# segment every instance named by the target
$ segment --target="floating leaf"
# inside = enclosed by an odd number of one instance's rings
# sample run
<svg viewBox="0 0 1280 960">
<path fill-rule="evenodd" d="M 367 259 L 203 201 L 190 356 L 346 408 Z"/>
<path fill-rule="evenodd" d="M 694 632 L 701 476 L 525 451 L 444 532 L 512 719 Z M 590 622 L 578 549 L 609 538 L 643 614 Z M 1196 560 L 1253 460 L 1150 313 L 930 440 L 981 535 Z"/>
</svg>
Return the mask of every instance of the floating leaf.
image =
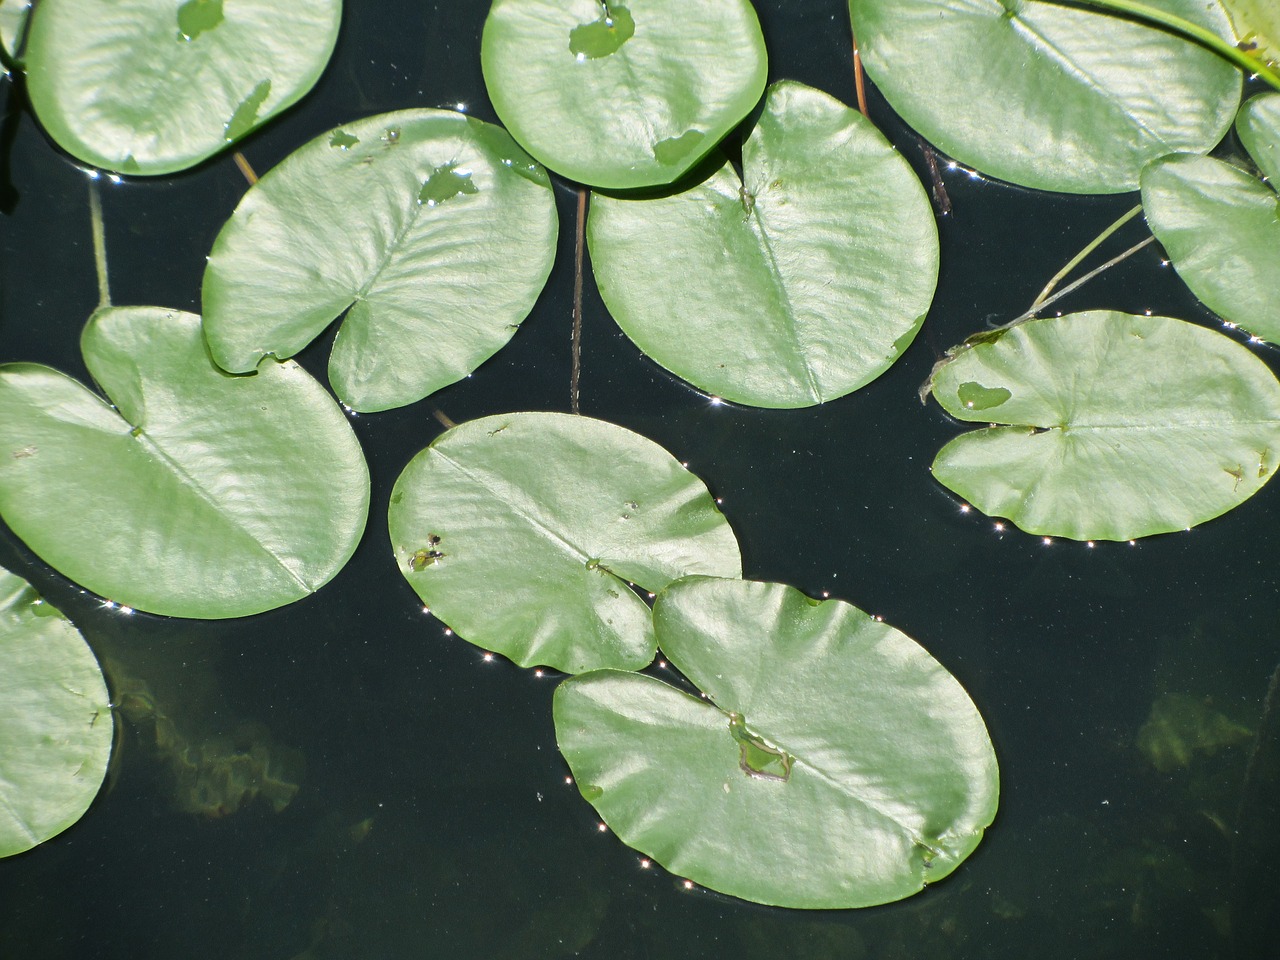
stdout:
<svg viewBox="0 0 1280 960">
<path fill-rule="evenodd" d="M 1273 64 L 1280 64 L 1280 7 L 1272 0 L 1222 0 L 1234 26 L 1234 35 L 1240 38 L 1240 44 L 1258 57 Z"/>
<path fill-rule="evenodd" d="M 32 16 L 26 54 L 28 92 L 37 117 L 55 141 L 75 157 L 100 168 L 131 174 L 159 175 L 188 168 L 214 154 L 302 98 L 318 80 L 335 46 L 341 14 L 341 0 L 281 4 L 272 0 L 110 0 L 40 0 Z"/>
<path fill-rule="evenodd" d="M 1175 319 L 1096 311 L 1025 322 L 958 352 L 936 370 L 930 388 L 943 407 L 960 420 L 995 423 L 951 440 L 932 464 L 935 478 L 986 514 L 1008 518 L 1029 533 L 1085 540 L 1122 540 L 1188 528 L 1226 512 L 1256 493 L 1271 477 L 1280 459 L 1280 385 L 1262 360 L 1222 334 Z M 1002 403 L 981 405 L 963 398 L 966 385 L 1009 393 Z"/>
<path fill-rule="evenodd" d="M 624 188 L 670 183 L 687 171 L 748 114 L 766 85 L 766 51 L 755 11 L 747 0 L 630 0 L 625 4 L 595 0 L 494 0 L 484 27 L 481 56 L 485 82 L 496 112 L 518 141 L 546 166 L 571 179 L 599 187 Z"/>
<path fill-rule="evenodd" d="M 254 376 L 232 377 L 210 362 L 196 315 L 150 307 L 102 309 L 91 318 L 81 339 L 86 366 L 115 406 L 53 369 L 33 364 L 0 365 L 0 516 L 45 561 L 79 584 L 124 605 L 165 615 L 212 618 L 243 616 L 286 604 L 317 590 L 343 567 L 363 532 L 369 497 L 368 473 L 356 439 L 333 399 L 296 363 L 265 361 Z"/>
<path fill-rule="evenodd" d="M 357 411 L 375 411 L 408 404 L 466 376 L 509 341 L 541 292 L 553 260 L 558 228 L 548 176 L 501 129 L 447 110 L 414 110 L 374 116 L 325 133 L 298 149 L 249 190 L 214 242 L 202 294 L 206 333 L 215 362 L 234 372 L 253 371 L 263 356 L 291 357 L 350 307 L 335 340 L 329 366 L 330 381 L 340 398 Z"/>
<path fill-rule="evenodd" d="M 1273 189 L 1280 187 L 1280 92 L 1254 96 L 1244 104 L 1237 119 L 1237 131 L 1241 141 L 1263 174 L 1271 183 Z"/>
<path fill-rule="evenodd" d="M 9 54 L 15 55 L 19 52 L 20 42 L 24 34 L 31 6 L 31 0 L 0 0 L 0 42 Z"/>
<path fill-rule="evenodd" d="M 543 664 L 571 673 L 604 666 L 639 668 L 653 660 L 654 644 L 649 609 L 628 583 L 654 593 L 685 574 L 741 575 L 738 542 L 703 484 L 658 445 L 621 427 L 584 417 L 550 413 L 519 413 L 475 420 L 447 430 L 411 461 L 395 485 L 388 514 L 392 545 L 402 573 L 433 612 L 462 637 L 524 665 Z"/>
<path fill-rule="evenodd" d="M 581 791 L 620 838 L 675 873 L 708 888 L 761 903 L 804 908 L 856 908 L 901 899 L 950 874 L 977 845 L 996 812 L 999 770 L 983 720 L 964 690 L 948 671 L 906 635 L 840 600 L 817 602 L 784 585 L 692 577 L 671 585 L 654 604 L 655 629 L 663 654 L 710 699 L 699 699 L 646 675 L 603 670 L 567 679 L 555 692 L 556 737 Z"/>
<path fill-rule="evenodd" d="M 20 853 L 60 833 L 81 818 L 97 794 L 104 778 L 111 749 L 113 723 L 108 692 L 99 664 L 76 628 L 57 610 L 41 599 L 26 581 L 5 570 L 0 570 L 0 858 Z"/>
<path fill-rule="evenodd" d="M 1205 305 L 1227 320 L 1256 335 L 1274 341 L 1280 341 L 1280 201 L 1270 187 L 1233 165 L 1211 158 L 1185 153 L 1159 159 L 1148 166 L 1142 177 L 1142 200 L 1147 222 L 1185 283 Z"/>
<path fill-rule="evenodd" d="M 929 201 L 910 167 L 867 119 L 827 95 L 799 83 L 783 82 L 770 87 L 763 114 L 742 149 L 743 181 L 726 161 L 707 180 L 683 192 L 650 200 L 594 195 L 588 227 L 592 264 L 603 299 L 625 333 L 659 364 L 716 396 L 760 407 L 800 407 L 839 397 L 871 381 L 889 367 L 916 335 L 932 300 L 938 273 L 938 233 Z"/>
<path fill-rule="evenodd" d="M 1147 161 L 1174 151 L 1205 152 L 1220 140 L 1233 119 L 1242 86 L 1238 70 L 1209 50 L 1166 31 L 1091 9 L 1034 0 L 850 0 L 852 21 L 867 72 L 900 116 L 945 153 L 990 175 L 1026 186 L 1077 193 L 1114 193 L 1137 189 L 1140 171 Z M 1162 0 L 1160 7 L 1225 37 L 1232 37 L 1229 19 L 1216 0 Z"/>
</svg>

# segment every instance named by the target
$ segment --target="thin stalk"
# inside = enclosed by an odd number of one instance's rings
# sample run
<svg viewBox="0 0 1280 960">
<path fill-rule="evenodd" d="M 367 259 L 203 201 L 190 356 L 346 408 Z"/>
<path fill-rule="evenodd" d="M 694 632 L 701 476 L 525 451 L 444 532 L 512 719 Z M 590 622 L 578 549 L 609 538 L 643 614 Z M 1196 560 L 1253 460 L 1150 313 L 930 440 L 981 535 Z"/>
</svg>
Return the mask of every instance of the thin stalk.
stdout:
<svg viewBox="0 0 1280 960">
<path fill-rule="evenodd" d="M 1203 27 L 1167 11 L 1135 0 L 1066 0 L 1066 5 L 1082 4 L 1107 10 L 1127 13 L 1140 20 L 1161 25 L 1179 34 L 1199 42 L 1252 75 L 1257 76 L 1276 89 L 1280 91 L 1280 74 L 1262 61 Z M 1048 0 L 1060 4 L 1065 0 Z"/>
<path fill-rule="evenodd" d="M 258 177 L 248 161 L 240 151 L 233 152 L 233 160 L 243 176 L 251 187 L 258 182 Z"/>
<path fill-rule="evenodd" d="M 577 204 L 575 249 L 575 261 L 571 349 L 570 411 L 575 415 L 580 413 L 579 402 L 579 389 L 581 354 L 583 273 L 587 195 L 587 188 L 580 185 L 578 189 Z"/>
<path fill-rule="evenodd" d="M 864 117 L 869 117 L 865 88 L 864 71 L 862 65 L 859 46 L 855 34 L 852 34 L 852 56 L 854 72 L 855 89 L 858 108 Z"/>
<path fill-rule="evenodd" d="M 1035 315 L 1058 300 L 1068 295 L 1095 277 L 1108 270 L 1155 241 L 1154 235 L 1146 238 L 1064 287 L 1055 294 L 1047 298 L 1010 322 L 994 329 L 999 330 L 1010 328 L 1035 317 Z"/>
<path fill-rule="evenodd" d="M 1033 311 L 1045 303 L 1047 299 L 1059 282 L 1081 263 L 1092 252 L 1121 227 L 1135 217 L 1143 209 L 1139 203 L 1133 207 L 1105 229 L 1085 247 L 1057 273 L 1052 277 L 1033 302 L 1029 309 Z"/>
<path fill-rule="evenodd" d="M 101 202 L 99 182 L 97 178 L 91 178 L 89 182 L 89 201 L 92 238 L 99 293 L 98 310 L 111 306 L 108 277 L 104 224 Z"/>
</svg>

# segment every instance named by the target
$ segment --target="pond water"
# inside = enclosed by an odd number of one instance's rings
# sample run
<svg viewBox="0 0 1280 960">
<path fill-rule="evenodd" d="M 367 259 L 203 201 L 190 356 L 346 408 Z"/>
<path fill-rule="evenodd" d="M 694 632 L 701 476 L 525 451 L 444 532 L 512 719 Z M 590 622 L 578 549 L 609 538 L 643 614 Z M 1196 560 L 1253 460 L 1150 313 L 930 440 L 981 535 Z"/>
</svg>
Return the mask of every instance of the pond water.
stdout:
<svg viewBox="0 0 1280 960">
<path fill-rule="evenodd" d="M 560 258 L 543 297 L 512 343 L 467 380 L 406 409 L 351 418 L 373 473 L 371 520 L 359 551 L 334 582 L 304 602 L 247 620 L 207 623 L 123 614 L 64 581 L 3 530 L 0 564 L 25 577 L 75 621 L 135 705 L 108 788 L 76 827 L 29 853 L 0 863 L 0 957 L 279 960 L 584 957 L 647 960 L 725 953 L 747 958 L 1104 958 L 1277 956 L 1276 718 L 1261 736 L 1156 766 L 1182 724 L 1259 726 L 1268 683 L 1280 657 L 1277 489 L 1194 531 L 1124 544 L 1045 543 L 969 511 L 929 476 L 932 455 L 961 428 L 915 395 L 941 351 L 977 330 L 1020 314 L 1059 267 L 1136 199 L 1070 198 L 1012 188 L 943 168 L 953 210 L 943 221 L 941 286 L 924 330 L 900 362 L 866 389 L 813 410 L 766 411 L 716 406 L 645 359 L 611 322 L 587 276 L 582 352 L 581 411 L 635 430 L 665 446 L 711 486 L 742 543 L 746 574 L 849 600 L 915 637 L 961 681 L 987 721 L 1002 769 L 1001 811 L 977 852 L 947 880 L 904 902 L 861 911 L 809 912 L 762 908 L 686 886 L 603 832 L 556 749 L 550 705 L 556 679 L 490 660 L 429 617 L 395 566 L 384 523 L 391 485 L 408 460 L 442 430 L 433 409 L 456 421 L 512 410 L 569 409 L 574 190 L 560 183 Z M 52 147 L 5 86 L 6 215 L 0 223 L 0 358 L 42 362 L 84 378 L 77 336 L 97 300 L 85 175 Z M 408 106 L 456 106 L 495 122 L 478 67 L 481 0 L 349 2 L 336 55 L 315 93 L 243 145 L 259 173 L 337 122 Z M 115 304 L 157 304 L 197 311 L 205 254 L 246 185 L 227 155 L 170 180 L 102 183 L 112 295 Z M 775 79 L 794 78 L 853 102 L 848 9 L 839 0 L 758 0 Z M 1062 309 L 1149 310 L 1215 326 L 1151 245 L 1059 304 Z M 872 89 L 871 115 L 928 183 L 921 145 Z M 300 357 L 323 380 L 328 341 Z M 1137 221 L 1112 241 L 1115 252 L 1146 235 Z M 273 789 L 246 795 L 244 780 L 267 770 Z M 199 762 L 173 760 L 199 743 Z M 225 758 L 252 757 L 251 774 Z"/>
</svg>

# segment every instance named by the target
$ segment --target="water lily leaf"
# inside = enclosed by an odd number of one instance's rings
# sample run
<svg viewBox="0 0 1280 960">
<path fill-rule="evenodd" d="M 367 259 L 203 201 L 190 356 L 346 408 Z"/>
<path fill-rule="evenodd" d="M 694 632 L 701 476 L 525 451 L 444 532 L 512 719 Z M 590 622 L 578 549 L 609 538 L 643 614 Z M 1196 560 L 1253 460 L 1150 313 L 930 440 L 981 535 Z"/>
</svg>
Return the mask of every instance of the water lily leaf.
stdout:
<svg viewBox="0 0 1280 960">
<path fill-rule="evenodd" d="M 1240 139 L 1256 164 L 1275 189 L 1280 182 L 1280 92 L 1254 96 L 1244 104 L 1237 119 L 1237 131 Z"/>
<path fill-rule="evenodd" d="M 606 666 L 638 668 L 653 660 L 654 642 L 649 608 L 628 583 L 654 593 L 673 580 L 690 573 L 740 576 L 741 561 L 736 539 L 703 483 L 658 445 L 621 427 L 585 417 L 551 413 L 518 413 L 473 420 L 444 432 L 412 460 L 395 484 L 389 512 L 390 539 L 402 573 L 435 615 L 465 639 L 525 666 L 543 664 L 570 673 Z"/>
<path fill-rule="evenodd" d="M 946 876 L 978 845 L 998 806 L 998 769 L 992 745 L 978 710 L 952 675 L 910 638 L 843 601 L 816 602 L 785 585 L 691 577 L 670 586 L 655 603 L 654 620 L 661 651 L 710 699 L 698 699 L 650 676 L 614 671 L 593 672 L 563 681 L 553 699 L 557 739 L 581 791 L 617 835 L 676 874 L 714 890 L 762 903 L 803 908 L 856 908 L 901 899 Z"/>
<path fill-rule="evenodd" d="M 742 149 L 743 181 L 726 161 L 705 181 L 683 192 L 649 200 L 593 195 L 588 226 L 591 259 L 602 297 L 625 333 L 659 364 L 715 396 L 760 407 L 801 407 L 840 397 L 871 381 L 889 367 L 914 338 L 932 301 L 938 274 L 938 235 L 929 201 L 910 167 L 868 120 L 831 97 L 796 82 L 782 82 L 770 87 L 763 114 Z M 670 270 L 673 255 L 681 269 Z"/>
<path fill-rule="evenodd" d="M 1228 511 L 1253 495 L 1270 479 L 1280 461 L 1280 385 L 1265 364 L 1244 347 L 1221 334 L 1173 318 L 1095 311 L 1026 322 L 959 352 L 935 371 L 930 388 L 941 405 L 958 419 L 992 424 L 949 441 L 933 462 L 934 477 L 986 514 L 1007 518 L 1029 533 L 1086 540 L 1122 540 L 1189 528 Z"/>
<path fill-rule="evenodd" d="M 1152 162 L 1142 175 L 1142 202 L 1148 225 L 1165 249 L 1179 275 L 1196 296 L 1221 317 L 1258 336 L 1280 342 L 1280 199 L 1270 187 L 1229 163 L 1198 155 L 1178 154 Z"/>
<path fill-rule="evenodd" d="M 32 14 L 26 51 L 27 87 L 35 113 L 54 140 L 75 157 L 97 167 L 129 174 L 161 175 L 191 167 L 229 145 L 303 97 L 318 80 L 335 46 L 341 14 L 341 0 L 283 4 L 270 0 L 111 0 L 40 0 Z"/>
<path fill-rule="evenodd" d="M 1209 50 L 1166 31 L 1090 9 L 1034 0 L 850 0 L 852 22 L 868 74 L 902 118 L 947 154 L 992 176 L 1030 187 L 1076 193 L 1114 193 L 1137 189 L 1141 168 L 1152 159 L 1174 151 L 1205 152 L 1221 139 L 1234 117 L 1242 86 L 1239 71 Z M 1230 23 L 1218 0 L 1160 0 L 1160 7 L 1227 38 L 1232 36 Z"/>
<path fill-rule="evenodd" d="M 1272 0 L 1222 0 L 1235 28 L 1234 35 L 1240 38 L 1240 43 L 1262 60 L 1275 64 L 1280 62 L 1280 7 Z"/>
<path fill-rule="evenodd" d="M 196 315 L 151 307 L 100 309 L 90 320 L 81 339 L 86 366 L 114 406 L 72 379 L 45 366 L 23 363 L 0 365 L 0 517 L 44 560 L 77 583 L 120 604 L 164 615 L 210 618 L 240 617 L 283 605 L 317 590 L 344 566 L 364 529 L 369 497 L 368 473 L 356 438 L 333 399 L 296 363 L 266 361 L 254 376 L 232 377 L 210 362 Z"/>
<path fill-rule="evenodd" d="M 764 90 L 767 63 L 763 38 L 754 9 L 747 0 L 625 0 L 494 0 L 484 26 L 481 59 L 488 94 L 501 121 L 531 154 L 564 177 L 597 187 L 626 188 L 670 183 L 687 171 L 748 114 Z"/>
<path fill-rule="evenodd" d="M 0 41 L 8 53 L 15 56 L 18 52 L 31 7 L 31 0 L 0 0 Z"/>
<path fill-rule="evenodd" d="M 96 659 L 78 631 L 59 611 L 41 599 L 24 579 L 0 569 L 0 858 L 20 853 L 60 833 L 81 818 L 97 794 L 104 779 L 111 748 L 113 724 L 107 687 Z"/>
<path fill-rule="evenodd" d="M 467 375 L 509 341 L 542 290 L 554 257 L 557 221 L 549 177 L 501 129 L 447 110 L 415 110 L 379 115 L 334 129 L 299 148 L 249 190 L 215 241 L 203 282 L 205 330 L 215 362 L 234 373 L 253 370 L 264 355 L 292 356 L 347 310 L 330 358 L 329 378 L 340 399 L 358 411 L 376 411 L 411 403 Z"/>
</svg>

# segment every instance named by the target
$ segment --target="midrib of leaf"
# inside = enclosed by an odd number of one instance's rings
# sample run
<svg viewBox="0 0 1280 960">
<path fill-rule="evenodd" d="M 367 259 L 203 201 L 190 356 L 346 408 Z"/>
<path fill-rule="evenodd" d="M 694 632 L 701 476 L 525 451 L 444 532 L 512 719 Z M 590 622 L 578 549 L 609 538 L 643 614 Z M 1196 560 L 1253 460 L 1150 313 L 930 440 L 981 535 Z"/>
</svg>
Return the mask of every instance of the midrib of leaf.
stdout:
<svg viewBox="0 0 1280 960">
<path fill-rule="evenodd" d="M 210 492 L 206 490 L 199 479 L 190 473 L 153 438 L 143 429 L 137 438 L 145 449 L 156 457 L 182 485 L 191 491 L 211 509 L 215 515 L 226 521 L 228 526 L 244 536 L 250 543 L 273 561 L 288 577 L 308 594 L 314 592 L 315 588 L 305 581 L 286 560 L 259 540 L 257 534 L 243 523 L 241 519 L 226 510 Z"/>
</svg>

